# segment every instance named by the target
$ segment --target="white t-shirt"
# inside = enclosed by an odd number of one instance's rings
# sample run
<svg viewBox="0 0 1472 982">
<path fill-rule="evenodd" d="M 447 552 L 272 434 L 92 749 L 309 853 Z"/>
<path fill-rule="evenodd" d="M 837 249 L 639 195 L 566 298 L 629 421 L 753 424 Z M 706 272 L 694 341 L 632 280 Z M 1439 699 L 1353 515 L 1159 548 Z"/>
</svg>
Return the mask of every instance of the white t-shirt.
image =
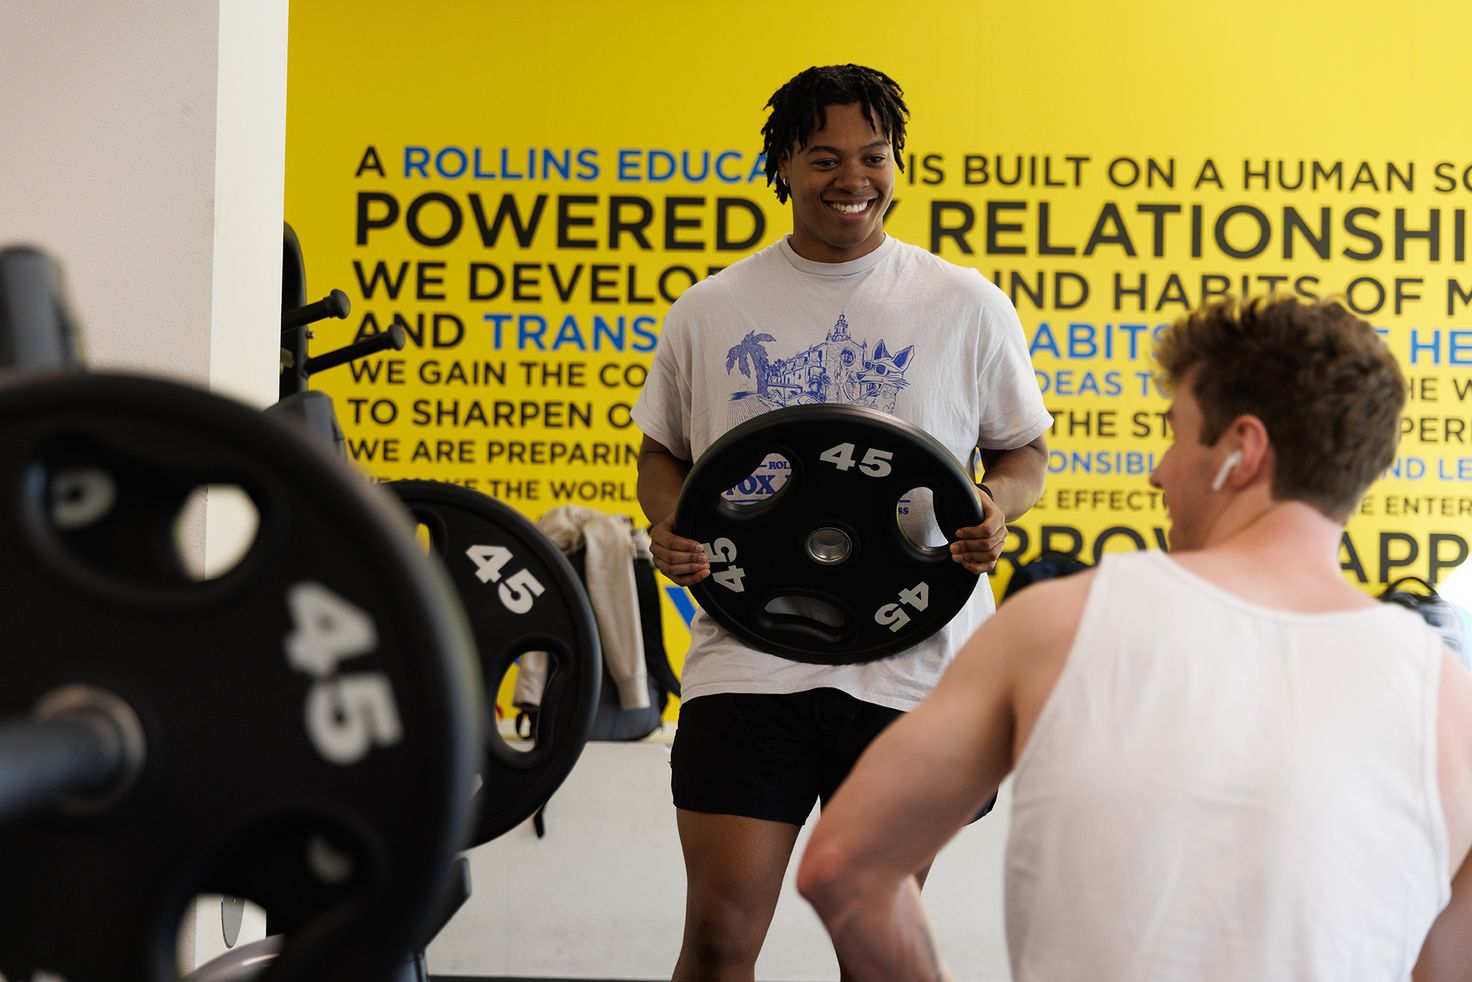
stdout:
<svg viewBox="0 0 1472 982">
<path fill-rule="evenodd" d="M 1408 978 L 1428 929 L 1449 898 L 1447 837 L 1437 780 L 1437 699 L 1442 653 L 1440 638 L 1415 615 L 1393 604 L 1318 615 L 1275 610 L 1244 601 L 1190 572 L 1161 552 L 1107 555 L 1095 575 L 1071 651 L 1015 768 L 1006 870 L 1006 924 L 1015 982 L 1086 979 L 1104 982 L 1399 982 Z"/>
<path fill-rule="evenodd" d="M 943 443 L 963 463 L 976 446 L 1001 450 L 1020 448 L 1046 432 L 1053 422 L 1042 403 L 1020 322 L 1006 295 L 974 270 L 956 266 L 889 236 L 874 252 L 844 264 L 813 262 L 797 256 L 785 239 L 689 288 L 669 310 L 649 377 L 631 415 L 643 432 L 679 456 L 695 461 L 722 434 L 751 417 L 783 406 L 815 402 L 852 404 L 877 409 L 915 424 Z M 698 612 L 692 626 L 692 644 L 681 679 L 684 700 L 719 692 L 790 693 L 821 687 L 837 688 L 867 702 L 902 710 L 912 709 L 928 694 L 957 649 L 995 608 L 985 576 L 969 602 L 945 629 L 902 654 L 861 665 L 829 666 L 801 663 L 753 650 Z"/>
</svg>

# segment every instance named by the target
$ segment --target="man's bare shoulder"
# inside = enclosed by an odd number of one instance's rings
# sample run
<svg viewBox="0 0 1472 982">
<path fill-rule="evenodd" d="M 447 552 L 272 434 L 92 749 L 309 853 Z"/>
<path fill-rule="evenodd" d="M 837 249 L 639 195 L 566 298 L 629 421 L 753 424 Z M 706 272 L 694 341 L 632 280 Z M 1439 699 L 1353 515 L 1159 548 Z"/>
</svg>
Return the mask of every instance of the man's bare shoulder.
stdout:
<svg viewBox="0 0 1472 982">
<path fill-rule="evenodd" d="M 1018 621 L 1018 627 L 1029 624 L 1031 632 L 1041 639 L 1063 632 L 1071 635 L 1076 628 L 1097 574 L 1098 569 L 1089 569 L 1065 576 L 1033 584 L 1017 592 L 998 609 L 997 617 L 1006 616 L 1009 621 Z"/>
<path fill-rule="evenodd" d="M 1063 658 L 1072 646 L 1097 570 L 1091 569 L 1063 577 L 1029 585 L 1006 600 L 967 645 L 967 649 L 987 653 L 994 658 L 1002 658 L 1023 666 L 1032 666 L 1048 656 Z"/>
<path fill-rule="evenodd" d="M 1009 761 L 1013 763 L 1064 668 L 1076 636 L 1098 571 L 1090 570 L 1030 585 L 1009 598 L 969 641 L 941 686 L 964 694 L 995 693 L 1004 701 L 1013 724 Z"/>
</svg>

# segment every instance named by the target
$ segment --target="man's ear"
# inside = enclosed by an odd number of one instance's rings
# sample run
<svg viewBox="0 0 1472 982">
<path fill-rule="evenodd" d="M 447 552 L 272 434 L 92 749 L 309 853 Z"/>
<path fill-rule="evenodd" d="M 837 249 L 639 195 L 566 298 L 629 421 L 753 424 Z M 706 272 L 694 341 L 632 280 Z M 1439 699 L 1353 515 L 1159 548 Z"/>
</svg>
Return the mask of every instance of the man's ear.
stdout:
<svg viewBox="0 0 1472 982">
<path fill-rule="evenodd" d="M 1243 414 L 1233 419 L 1227 429 L 1227 434 L 1242 455 L 1242 460 L 1234 475 L 1242 484 L 1247 484 L 1261 476 L 1266 476 L 1270 481 L 1274 458 L 1272 444 L 1265 425 L 1260 418 L 1252 414 Z"/>
<path fill-rule="evenodd" d="M 777 176 L 782 183 L 790 188 L 789 174 L 791 157 L 789 152 L 783 152 L 778 160 L 777 169 Z"/>
</svg>

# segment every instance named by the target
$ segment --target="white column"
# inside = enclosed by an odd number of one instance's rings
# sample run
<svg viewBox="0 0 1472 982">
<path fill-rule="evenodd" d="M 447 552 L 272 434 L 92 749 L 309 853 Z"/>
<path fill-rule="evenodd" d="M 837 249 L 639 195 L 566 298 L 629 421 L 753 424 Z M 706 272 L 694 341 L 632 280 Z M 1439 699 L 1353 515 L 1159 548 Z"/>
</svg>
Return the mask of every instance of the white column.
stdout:
<svg viewBox="0 0 1472 982">
<path fill-rule="evenodd" d="M 60 261 L 90 367 L 167 375 L 263 406 L 275 399 L 279 321 L 288 0 L 115 0 L 49 0 L 0 5 L 0 245 L 34 244 Z M 186 548 L 204 566 L 241 536 L 239 516 L 212 507 Z M 185 968 L 221 948 L 218 899 L 199 903 L 197 922 L 180 937 Z M 221 756 L 220 780 L 230 778 L 230 758 Z M 261 934 L 249 924 L 244 939 Z"/>
</svg>

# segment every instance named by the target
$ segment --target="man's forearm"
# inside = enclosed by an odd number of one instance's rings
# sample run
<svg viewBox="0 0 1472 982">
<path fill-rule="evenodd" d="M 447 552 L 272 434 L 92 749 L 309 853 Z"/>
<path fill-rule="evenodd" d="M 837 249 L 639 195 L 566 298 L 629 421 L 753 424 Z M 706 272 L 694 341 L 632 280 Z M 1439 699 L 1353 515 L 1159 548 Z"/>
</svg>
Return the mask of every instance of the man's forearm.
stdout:
<svg viewBox="0 0 1472 982">
<path fill-rule="evenodd" d="M 984 452 L 985 468 L 981 481 L 991 493 L 992 498 L 1009 522 L 1022 515 L 1036 503 L 1042 493 L 1046 477 L 1047 451 L 1045 441 L 1041 437 L 1031 443 L 1013 450 Z"/>
<path fill-rule="evenodd" d="M 638 465 L 636 491 L 642 510 L 651 524 L 657 524 L 673 516 L 684 481 L 692 464 L 675 457 L 666 450 L 652 450 L 647 448 L 641 449 Z"/>
</svg>

